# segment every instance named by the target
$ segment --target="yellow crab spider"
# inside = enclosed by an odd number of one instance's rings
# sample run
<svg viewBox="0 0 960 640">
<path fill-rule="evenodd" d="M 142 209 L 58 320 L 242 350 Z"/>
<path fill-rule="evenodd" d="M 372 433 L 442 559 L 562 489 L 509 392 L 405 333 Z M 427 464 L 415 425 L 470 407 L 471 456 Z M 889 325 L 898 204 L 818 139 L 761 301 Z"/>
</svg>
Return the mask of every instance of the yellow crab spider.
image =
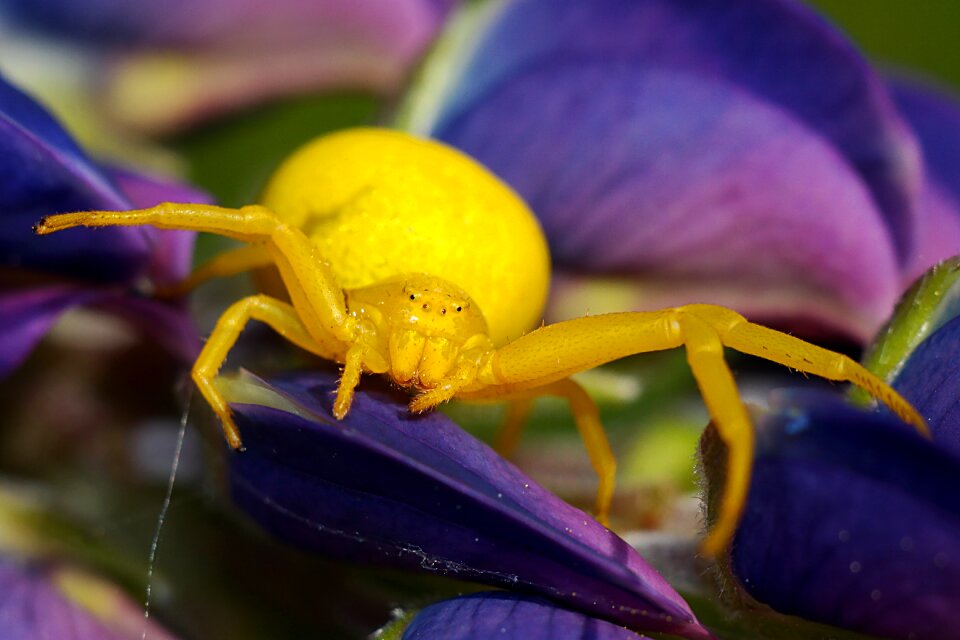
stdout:
<svg viewBox="0 0 960 640">
<path fill-rule="evenodd" d="M 344 365 L 333 412 L 341 420 L 347 413 L 361 373 L 385 374 L 398 384 L 416 391 L 410 411 L 422 412 L 451 399 L 513 401 L 505 429 L 510 441 L 519 433 L 525 408 L 536 396 L 553 395 L 567 399 L 599 480 L 596 515 L 605 523 L 614 487 L 615 462 L 592 399 L 569 375 L 633 354 L 686 346 L 688 360 L 717 431 L 729 447 L 728 471 L 720 515 L 703 544 L 704 553 L 717 554 L 729 542 L 745 503 L 753 456 L 753 428 L 723 354 L 724 346 L 832 380 L 849 381 L 871 393 L 925 435 L 924 419 L 894 390 L 851 359 L 750 322 L 728 308 L 697 304 L 650 312 L 630 312 L 584 317 L 537 328 L 549 285 L 549 254 L 541 229 L 522 199 L 479 164 L 450 147 L 389 130 L 357 129 L 335 133 L 307 144 L 281 165 L 265 189 L 261 204 L 235 209 L 193 204 L 163 204 L 147 209 L 121 212 L 93 211 L 53 215 L 37 223 L 36 233 L 45 234 L 77 226 L 142 225 L 216 233 L 246 243 L 200 267 L 179 289 L 185 291 L 207 279 L 273 265 L 278 270 L 290 302 L 264 293 L 242 299 L 225 310 L 193 367 L 192 377 L 220 420 L 230 446 L 241 448 L 241 438 L 214 380 L 233 345 L 251 318 L 266 323 L 300 348 Z"/>
</svg>

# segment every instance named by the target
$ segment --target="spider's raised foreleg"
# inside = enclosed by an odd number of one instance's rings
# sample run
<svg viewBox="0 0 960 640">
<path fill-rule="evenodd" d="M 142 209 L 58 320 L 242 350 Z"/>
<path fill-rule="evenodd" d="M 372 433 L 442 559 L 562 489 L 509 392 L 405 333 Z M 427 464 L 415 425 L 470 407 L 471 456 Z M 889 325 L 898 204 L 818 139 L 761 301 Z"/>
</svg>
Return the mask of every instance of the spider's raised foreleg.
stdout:
<svg viewBox="0 0 960 640">
<path fill-rule="evenodd" d="M 313 244 L 300 230 L 282 222 L 268 209 L 257 205 L 234 209 L 207 205 L 166 203 L 148 209 L 125 211 L 89 211 L 48 216 L 34 227 L 38 235 L 78 226 L 90 227 L 151 225 L 159 228 L 192 230 L 218 234 L 248 243 L 253 248 L 245 252 L 241 249 L 209 267 L 208 274 L 233 272 L 239 267 L 265 264 L 264 251 L 279 271 L 293 304 L 290 308 L 310 339 L 309 343 L 291 338 L 294 342 L 329 359 L 346 360 L 346 370 L 337 401 L 338 418 L 348 411 L 360 370 L 363 351 L 360 347 L 354 319 L 347 313 L 344 295 L 330 268 Z M 216 392 L 211 381 L 247 318 L 246 313 L 266 313 L 261 305 L 245 306 L 243 300 L 225 313 L 195 368 L 195 375 L 202 390 L 222 420 L 230 444 L 236 447 L 239 441 L 225 404 Z"/>
<path fill-rule="evenodd" d="M 352 321 L 346 313 L 344 295 L 329 267 L 311 242 L 301 231 L 282 222 L 269 209 L 256 205 L 234 209 L 210 205 L 165 203 L 151 208 L 127 211 L 93 211 L 69 213 L 49 216 L 41 220 L 34 228 L 39 235 L 79 226 L 95 227 L 151 225 L 158 228 L 190 230 L 213 233 L 265 248 L 279 271 L 293 303 L 304 324 L 317 342 L 330 341 L 330 335 L 341 342 L 353 343 L 355 333 Z"/>
<path fill-rule="evenodd" d="M 193 367 L 192 376 L 200 391 L 220 420 L 228 443 L 236 449 L 241 447 L 240 435 L 231 417 L 229 406 L 216 386 L 215 379 L 230 350 L 248 322 L 252 319 L 264 322 L 286 339 L 307 351 L 328 359 L 334 355 L 314 340 L 302 322 L 297 312 L 291 305 L 265 295 L 260 294 L 245 298 L 233 304 L 222 314 Z"/>
</svg>

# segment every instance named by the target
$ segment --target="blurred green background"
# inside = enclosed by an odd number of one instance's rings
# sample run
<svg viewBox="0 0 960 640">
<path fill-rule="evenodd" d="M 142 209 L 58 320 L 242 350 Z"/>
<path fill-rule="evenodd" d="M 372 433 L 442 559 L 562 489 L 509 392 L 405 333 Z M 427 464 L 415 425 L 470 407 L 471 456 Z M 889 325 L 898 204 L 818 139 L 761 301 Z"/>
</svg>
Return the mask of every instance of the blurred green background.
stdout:
<svg viewBox="0 0 960 640">
<path fill-rule="evenodd" d="M 883 68 L 899 71 L 907 71 L 952 85 L 955 91 L 960 89 L 960 56 L 957 51 L 960 40 L 960 3 L 956 0 L 925 0 L 906 2 L 902 0 L 810 0 L 811 4 L 825 13 L 854 40 L 869 57 Z"/>
</svg>

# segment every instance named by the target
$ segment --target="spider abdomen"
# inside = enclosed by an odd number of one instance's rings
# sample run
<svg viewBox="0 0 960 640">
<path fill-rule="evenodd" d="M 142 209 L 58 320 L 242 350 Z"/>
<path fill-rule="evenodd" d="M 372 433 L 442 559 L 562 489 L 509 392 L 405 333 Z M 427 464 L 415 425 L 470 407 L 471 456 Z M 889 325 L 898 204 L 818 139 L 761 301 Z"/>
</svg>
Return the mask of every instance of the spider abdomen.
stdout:
<svg viewBox="0 0 960 640">
<path fill-rule="evenodd" d="M 376 129 L 350 129 L 314 140 L 289 157 L 276 172 L 265 189 L 261 202 L 285 221 L 303 229 L 327 259 L 340 285 L 347 290 L 358 289 L 408 273 L 433 274 L 465 290 L 482 310 L 495 344 L 502 344 L 521 335 L 540 320 L 549 284 L 549 252 L 540 226 L 524 202 L 507 186 L 476 162 L 450 147 L 395 131 Z"/>
</svg>

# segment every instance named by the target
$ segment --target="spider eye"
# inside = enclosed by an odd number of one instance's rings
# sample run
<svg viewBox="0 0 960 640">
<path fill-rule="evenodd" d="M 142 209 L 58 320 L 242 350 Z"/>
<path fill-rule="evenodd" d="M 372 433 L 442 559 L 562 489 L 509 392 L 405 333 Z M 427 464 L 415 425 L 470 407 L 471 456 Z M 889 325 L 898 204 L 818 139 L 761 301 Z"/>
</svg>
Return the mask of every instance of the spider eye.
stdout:
<svg viewBox="0 0 960 640">
<path fill-rule="evenodd" d="M 410 294 L 409 299 L 411 300 L 415 300 L 416 298 L 415 294 Z"/>
<path fill-rule="evenodd" d="M 441 311 L 441 315 L 445 315 L 447 310 L 444 308 L 442 308 Z"/>
<path fill-rule="evenodd" d="M 457 313 L 462 311 L 462 307 L 458 305 L 456 308 Z"/>
</svg>

